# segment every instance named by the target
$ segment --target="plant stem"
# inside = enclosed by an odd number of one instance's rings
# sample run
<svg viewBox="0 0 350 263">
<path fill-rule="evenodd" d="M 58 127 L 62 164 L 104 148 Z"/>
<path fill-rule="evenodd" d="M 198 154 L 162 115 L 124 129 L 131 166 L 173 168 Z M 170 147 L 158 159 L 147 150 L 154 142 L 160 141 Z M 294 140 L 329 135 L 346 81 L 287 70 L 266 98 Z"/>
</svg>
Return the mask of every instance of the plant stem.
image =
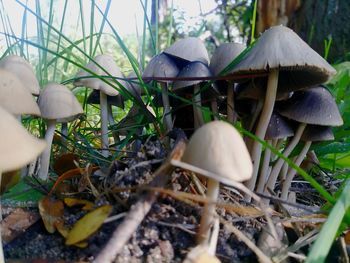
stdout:
<svg viewBox="0 0 350 263">
<path fill-rule="evenodd" d="M 267 90 L 266 92 L 264 104 L 255 135 L 262 140 L 264 140 L 265 134 L 272 114 L 277 92 L 278 80 L 279 73 L 278 69 L 272 69 L 268 76 Z M 253 190 L 255 186 L 257 179 L 260 161 L 261 156 L 262 146 L 258 141 L 254 141 L 251 154 L 253 165 L 253 171 L 252 178 L 248 181 L 246 185 L 249 190 Z M 252 199 L 250 197 L 246 196 L 247 201 L 250 201 Z"/>
<path fill-rule="evenodd" d="M 257 187 L 256 188 L 256 192 L 261 193 L 263 192 L 266 181 L 268 177 L 268 172 L 270 163 L 271 155 L 271 150 L 268 148 L 266 148 L 264 154 L 263 163 L 261 169 Z M 270 144 L 271 144 L 272 141 L 270 140 L 266 142 Z"/>
<path fill-rule="evenodd" d="M 283 185 L 281 196 L 282 199 L 287 200 L 288 196 L 289 189 L 291 185 L 291 183 L 296 173 L 297 172 L 293 169 L 291 169 L 288 173 L 284 182 Z M 300 166 L 306 155 L 309 150 L 312 143 L 311 141 L 307 141 L 304 145 L 304 146 L 300 153 L 295 161 L 295 164 L 299 166 Z"/>
<path fill-rule="evenodd" d="M 219 195 L 219 186 L 221 184 L 217 181 L 209 178 L 207 182 L 207 192 L 206 196 L 208 200 L 208 203 L 206 203 L 203 209 L 203 210 L 201 218 L 199 230 L 197 236 L 197 244 L 207 244 L 209 240 L 209 235 L 212 223 L 213 223 L 215 212 L 216 203 Z"/>
<path fill-rule="evenodd" d="M 115 125 L 114 117 L 113 116 L 112 106 L 109 102 L 108 104 L 108 119 L 109 125 L 113 126 L 114 125 Z M 115 144 L 116 143 L 120 142 L 120 138 L 118 132 L 112 130 L 112 134 L 114 139 Z"/>
<path fill-rule="evenodd" d="M 108 110 L 107 99 L 107 95 L 101 91 L 100 92 L 100 104 L 101 124 L 101 140 L 102 154 L 104 157 L 108 157 L 109 153 L 108 149 L 109 145 L 108 140 Z"/>
<path fill-rule="evenodd" d="M 170 103 L 169 99 L 168 88 L 167 83 L 161 83 L 162 98 L 164 110 L 163 117 L 166 133 L 170 131 L 171 130 L 173 125 L 171 113 Z"/>
<path fill-rule="evenodd" d="M 54 133 L 55 132 L 56 120 L 47 120 L 47 129 L 45 135 L 45 140 L 47 144 L 47 145 L 44 151 L 41 156 L 40 161 L 41 159 L 41 167 L 38 175 L 40 179 L 45 180 L 49 179 L 48 178 L 48 174 L 50 161 L 51 149 Z"/>
</svg>

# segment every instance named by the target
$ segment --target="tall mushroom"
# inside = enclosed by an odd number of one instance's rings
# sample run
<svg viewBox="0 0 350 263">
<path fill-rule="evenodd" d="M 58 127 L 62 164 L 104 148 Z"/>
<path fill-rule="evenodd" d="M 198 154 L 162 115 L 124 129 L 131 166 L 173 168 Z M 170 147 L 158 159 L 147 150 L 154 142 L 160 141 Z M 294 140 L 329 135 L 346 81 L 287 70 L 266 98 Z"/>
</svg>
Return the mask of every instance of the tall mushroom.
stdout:
<svg viewBox="0 0 350 263">
<path fill-rule="evenodd" d="M 39 171 L 39 178 L 43 180 L 47 180 L 48 176 L 50 158 L 52 141 L 55 129 L 56 123 L 62 123 L 69 122 L 75 119 L 83 113 L 83 109 L 74 95 L 68 88 L 63 85 L 54 83 L 47 84 L 42 91 L 41 89 L 38 101 L 40 109 L 42 114 L 42 118 L 47 121 L 47 127 L 45 137 L 46 143 L 47 141 L 47 146 L 44 152 L 41 156 L 41 167 Z"/>
<path fill-rule="evenodd" d="M 264 105 L 257 126 L 255 135 L 263 141 L 266 131 L 274 106 L 277 90 L 279 86 L 287 91 L 291 91 L 308 87 L 326 82 L 330 77 L 335 74 L 335 70 L 318 54 L 305 43 L 297 34 L 287 27 L 281 26 L 274 26 L 264 32 L 250 51 L 233 70 L 231 73 L 237 76 L 242 75 L 254 75 L 265 72 L 268 76 Z M 247 184 L 248 188 L 252 190 L 255 186 L 260 162 L 262 146 L 257 140 L 253 146 L 252 152 L 253 170 L 253 175 L 251 179 Z"/>
<path fill-rule="evenodd" d="M 213 173 L 218 177 L 208 178 L 207 185 L 207 197 L 209 202 L 205 206 L 202 214 L 198 236 L 198 243 L 202 243 L 208 241 L 208 235 L 215 213 L 215 204 L 218 198 L 219 192 L 219 182 L 230 185 L 232 181 L 239 182 L 247 180 L 251 177 L 252 169 L 251 159 L 241 136 L 232 125 L 221 121 L 213 121 L 204 125 L 195 131 L 190 140 L 183 156 L 183 162 L 193 165 Z"/>
<path fill-rule="evenodd" d="M 117 96 L 119 93 L 119 91 L 99 78 L 81 69 L 78 73 L 76 77 L 78 78 L 74 83 L 75 86 L 85 86 L 92 89 L 99 90 L 100 94 L 101 125 L 101 136 L 102 154 L 104 157 L 108 157 L 109 153 L 108 149 L 109 145 L 108 140 L 108 109 L 107 96 Z M 112 56 L 104 54 L 97 56 L 85 66 L 96 74 L 100 76 L 104 76 L 109 75 L 113 77 L 120 78 L 125 78 L 116 64 Z M 124 87 L 128 86 L 128 82 L 127 82 L 118 78 L 117 82 Z M 116 80 L 112 80 L 109 76 L 108 81 L 116 84 Z"/>
<path fill-rule="evenodd" d="M 0 150 L 0 183 L 1 181 L 1 173 L 18 169 L 24 166 L 32 161 L 44 150 L 46 145 L 45 141 L 37 139 L 28 133 L 11 114 L 1 107 L 0 108 L 0 135 L 1 139 Z M 0 262 L 5 262 L 2 246 L 1 237 L 1 232 L 0 234 Z M 1 214 L 1 202 L 0 204 L 0 216 Z"/>
</svg>

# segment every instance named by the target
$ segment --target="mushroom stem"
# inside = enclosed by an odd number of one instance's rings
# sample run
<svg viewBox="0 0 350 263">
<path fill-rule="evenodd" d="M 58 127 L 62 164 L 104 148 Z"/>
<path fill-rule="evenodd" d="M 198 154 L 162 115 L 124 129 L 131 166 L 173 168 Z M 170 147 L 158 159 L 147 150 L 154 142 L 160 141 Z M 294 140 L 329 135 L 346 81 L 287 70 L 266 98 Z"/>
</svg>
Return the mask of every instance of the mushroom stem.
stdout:
<svg viewBox="0 0 350 263">
<path fill-rule="evenodd" d="M 219 184 L 220 184 L 217 180 L 211 179 L 209 178 L 207 182 L 207 192 L 206 196 L 208 201 L 204 206 L 201 218 L 199 230 L 197 236 L 197 244 L 207 244 L 209 240 L 209 235 L 212 224 L 214 221 L 216 203 L 218 198 L 219 192 Z"/>
<path fill-rule="evenodd" d="M 41 166 L 40 170 L 38 174 L 39 178 L 43 180 L 47 180 L 48 178 L 49 165 L 50 161 L 51 149 L 54 133 L 55 132 L 56 120 L 48 120 L 47 123 L 47 129 L 45 135 L 45 140 L 47 144 L 47 145 L 44 151 L 41 156 L 40 160 Z"/>
<path fill-rule="evenodd" d="M 305 123 L 300 123 L 298 128 L 293 138 L 283 152 L 284 157 L 288 157 L 289 155 L 299 142 L 303 132 L 307 124 Z M 280 158 L 281 159 L 278 159 L 272 170 L 266 185 L 266 189 L 267 188 L 273 189 L 275 185 L 278 175 L 284 163 L 284 159 Z"/>
<path fill-rule="evenodd" d="M 163 103 L 164 111 L 163 115 L 166 132 L 169 132 L 172 128 L 173 124 L 172 120 L 170 104 L 169 98 L 168 89 L 167 83 L 161 83 L 162 99 Z"/>
<path fill-rule="evenodd" d="M 233 123 L 235 122 L 234 103 L 234 93 L 233 82 L 231 81 L 228 82 L 227 97 L 227 118 L 228 122 Z"/>
<path fill-rule="evenodd" d="M 108 104 L 108 119 L 109 125 L 113 126 L 114 125 L 115 125 L 114 117 L 113 116 L 112 106 L 109 102 Z M 112 130 L 112 134 L 114 139 L 115 144 L 116 143 L 120 142 L 120 138 L 118 132 Z"/>
<path fill-rule="evenodd" d="M 271 155 L 271 150 L 268 148 L 266 148 L 264 154 L 263 162 L 260 173 L 258 183 L 256 190 L 256 192 L 261 193 L 263 192 L 266 181 L 268 176 L 268 172 L 270 163 Z M 270 144 L 273 142 L 270 140 L 266 142 Z"/>
<path fill-rule="evenodd" d="M 264 140 L 265 134 L 272 114 L 277 92 L 278 80 L 279 73 L 278 69 L 271 69 L 271 70 L 268 76 L 267 90 L 266 92 L 264 104 L 258 124 L 257 129 L 255 134 L 259 139 Z M 251 158 L 253 163 L 253 171 L 251 179 L 247 182 L 246 186 L 247 186 L 249 190 L 253 190 L 256 184 L 259 167 L 261 155 L 262 147 L 261 143 L 257 141 L 254 141 L 251 154 Z M 250 197 L 246 196 L 247 201 L 250 201 L 252 199 Z"/>
<path fill-rule="evenodd" d="M 287 162 L 283 162 L 285 163 L 283 164 L 279 174 L 279 180 L 280 182 L 284 182 L 285 179 L 288 172 L 288 170 L 289 166 Z M 294 160 L 293 161 L 294 163 Z"/>
<path fill-rule="evenodd" d="M 109 152 L 108 149 L 109 145 L 108 140 L 108 110 L 107 99 L 107 95 L 101 91 L 100 92 L 100 104 L 101 124 L 101 140 L 102 154 L 104 157 L 108 157 Z"/>
<path fill-rule="evenodd" d="M 201 101 L 200 86 L 201 85 L 197 84 L 195 85 L 194 85 L 193 104 L 194 120 L 197 120 L 197 124 L 195 123 L 196 129 L 203 125 L 204 123 L 201 107 Z"/>
<path fill-rule="evenodd" d="M 288 196 L 289 189 L 291 185 L 291 183 L 296 173 L 296 170 L 292 169 L 288 172 L 288 173 L 284 182 L 283 185 L 281 196 L 282 199 L 286 200 Z M 304 145 L 304 146 L 300 153 L 295 161 L 296 166 L 300 166 L 310 148 L 312 141 L 307 141 Z"/>
<path fill-rule="evenodd" d="M 218 120 L 219 113 L 218 112 L 218 108 L 217 99 L 212 99 L 211 102 L 211 108 L 213 116 L 214 121 L 215 120 Z"/>
<path fill-rule="evenodd" d="M 257 103 L 257 105 L 253 115 L 251 119 L 250 118 L 250 122 L 248 128 L 249 131 L 253 131 L 254 126 L 261 112 L 262 108 L 264 104 L 264 100 L 263 99 L 259 99 Z"/>
</svg>

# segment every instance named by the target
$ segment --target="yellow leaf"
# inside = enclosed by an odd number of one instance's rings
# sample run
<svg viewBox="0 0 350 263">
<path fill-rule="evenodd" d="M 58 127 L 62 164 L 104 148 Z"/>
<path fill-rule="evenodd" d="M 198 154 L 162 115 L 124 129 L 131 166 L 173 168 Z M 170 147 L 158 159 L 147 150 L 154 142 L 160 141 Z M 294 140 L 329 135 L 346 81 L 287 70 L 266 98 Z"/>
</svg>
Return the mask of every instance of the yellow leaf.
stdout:
<svg viewBox="0 0 350 263">
<path fill-rule="evenodd" d="M 73 198 L 64 198 L 64 203 L 68 206 L 70 207 L 79 205 L 83 205 L 82 209 L 85 210 L 92 210 L 92 209 L 94 205 L 92 202 L 85 200 Z"/>
<path fill-rule="evenodd" d="M 73 245 L 82 241 L 86 239 L 96 231 L 98 230 L 98 229 L 103 223 L 107 217 L 108 217 L 112 210 L 112 206 L 108 205 L 106 205 L 98 208 L 82 217 L 81 219 L 77 221 L 70 232 L 68 233 L 65 244 L 68 245 Z"/>
</svg>

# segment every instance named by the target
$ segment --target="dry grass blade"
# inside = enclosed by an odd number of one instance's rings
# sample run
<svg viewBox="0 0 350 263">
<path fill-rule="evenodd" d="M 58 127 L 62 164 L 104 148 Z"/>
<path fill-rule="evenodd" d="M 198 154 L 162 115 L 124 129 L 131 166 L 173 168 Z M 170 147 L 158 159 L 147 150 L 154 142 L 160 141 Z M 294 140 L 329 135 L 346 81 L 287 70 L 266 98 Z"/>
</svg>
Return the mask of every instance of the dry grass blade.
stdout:
<svg viewBox="0 0 350 263">
<path fill-rule="evenodd" d="M 143 220 L 144 218 L 150 210 L 153 204 L 156 200 L 158 195 L 156 192 L 146 192 L 139 200 L 131 209 L 128 214 L 124 219 L 122 223 L 116 228 L 112 236 L 107 244 L 93 262 L 98 263 L 105 263 L 112 262 L 121 250 L 131 237 Z M 150 185 L 152 187 L 161 187 L 165 185 L 170 175 L 174 169 L 170 162 L 171 159 L 181 159 L 183 153 L 185 148 L 185 143 L 181 140 L 175 147 L 170 156 L 158 169 L 154 174 L 154 178 Z"/>
</svg>

